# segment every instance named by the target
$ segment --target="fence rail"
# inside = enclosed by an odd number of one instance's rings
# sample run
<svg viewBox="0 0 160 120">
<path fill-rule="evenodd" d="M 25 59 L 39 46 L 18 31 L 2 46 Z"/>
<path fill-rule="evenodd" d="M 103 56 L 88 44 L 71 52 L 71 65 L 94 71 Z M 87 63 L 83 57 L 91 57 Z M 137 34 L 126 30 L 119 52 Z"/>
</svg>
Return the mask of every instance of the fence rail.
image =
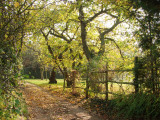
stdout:
<svg viewBox="0 0 160 120">
<path fill-rule="evenodd" d="M 127 84 L 134 85 L 134 83 L 132 82 L 123 82 L 111 81 L 95 81 L 95 83 L 103 83 L 103 84 L 107 82 L 112 83 L 123 84 Z"/>
<path fill-rule="evenodd" d="M 86 72 L 85 70 L 85 75 L 87 75 L 82 77 L 81 80 L 85 86 L 81 87 L 77 87 L 75 88 L 80 88 L 85 90 L 86 94 L 86 98 L 90 97 L 89 96 L 89 92 L 94 92 L 92 93 L 100 94 L 104 95 L 105 93 L 106 98 L 104 99 L 108 100 L 109 99 L 109 95 L 107 94 L 118 95 L 122 95 L 124 92 L 126 95 L 126 92 L 131 93 L 138 93 L 142 88 L 145 92 L 146 88 L 145 88 L 147 83 L 144 81 L 142 80 L 145 78 L 142 78 L 141 73 L 142 72 L 148 72 L 147 69 L 141 68 L 139 68 L 139 64 L 138 57 L 135 57 L 134 67 L 133 69 L 119 70 L 109 70 L 108 67 L 107 63 L 106 65 L 106 70 L 100 71 L 93 71 L 89 70 L 89 65 Z M 157 79 L 159 80 L 152 82 L 153 81 L 148 81 L 153 83 L 152 84 L 159 86 L 159 89 L 157 86 L 156 90 L 157 88 L 160 92 L 160 81 L 159 68 L 157 68 L 159 77 Z M 102 90 L 101 91 L 99 87 L 101 87 Z"/>
<path fill-rule="evenodd" d="M 118 74 L 119 75 L 125 74 L 122 76 L 127 76 L 128 72 L 129 74 L 131 73 L 133 77 L 134 69 L 118 70 L 109 70 L 107 69 L 103 71 L 89 71 L 89 68 L 88 71 L 85 71 L 85 77 L 84 75 L 79 79 L 80 85 L 83 85 L 81 86 L 75 86 L 75 88 L 84 89 L 86 93 L 86 98 L 88 98 L 90 93 L 92 92 L 92 93 L 105 95 L 107 100 L 108 100 L 108 94 L 117 95 L 121 95 L 113 91 L 109 91 L 109 89 L 111 89 L 112 84 L 117 84 L 118 87 L 122 89 L 124 88 L 121 88 L 123 84 L 124 85 L 130 85 L 135 86 L 135 84 L 133 80 L 131 81 L 133 82 L 124 82 L 123 79 L 119 78 L 118 77 L 118 81 L 114 80 L 110 80 L 109 77 L 111 77 L 110 73 L 111 74 L 115 72 L 116 73 L 115 76 Z M 97 86 L 100 85 L 104 86 L 103 87 L 103 91 L 98 91 L 93 89 L 91 84 L 97 84 Z M 94 81 L 93 81 L 92 77 L 96 76 L 97 75 L 99 77 L 99 76 L 102 78 L 98 78 Z M 117 79 L 117 78 L 113 78 L 116 79 Z M 125 90 L 120 90 L 123 91 Z M 128 77 L 127 79 L 129 79 Z"/>
</svg>

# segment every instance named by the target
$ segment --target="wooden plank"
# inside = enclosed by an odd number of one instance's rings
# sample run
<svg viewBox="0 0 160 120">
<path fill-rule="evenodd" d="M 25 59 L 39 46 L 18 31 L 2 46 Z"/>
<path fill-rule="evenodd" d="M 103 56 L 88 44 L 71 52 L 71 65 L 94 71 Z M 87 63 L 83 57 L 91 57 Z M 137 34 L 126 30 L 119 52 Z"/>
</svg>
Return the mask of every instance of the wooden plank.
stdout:
<svg viewBox="0 0 160 120">
<path fill-rule="evenodd" d="M 138 57 L 135 57 L 134 68 L 134 77 L 135 75 L 134 81 L 133 79 L 135 89 L 135 93 L 138 93 L 139 91 L 139 86 L 138 79 L 139 73 L 138 69 L 139 69 L 138 61 Z"/>
<path fill-rule="evenodd" d="M 112 81 L 108 81 L 112 83 L 123 84 L 128 84 L 133 85 L 135 83 L 131 82 L 122 82 Z"/>
<path fill-rule="evenodd" d="M 122 82 L 112 81 L 108 81 L 108 82 L 120 84 L 127 84 L 134 85 L 134 83 L 132 82 Z M 105 81 L 94 81 L 95 83 L 103 83 L 103 84 L 107 82 Z M 92 82 L 93 82 L 93 81 L 92 81 Z"/>
<path fill-rule="evenodd" d="M 92 90 L 87 90 L 90 92 L 101 94 L 106 94 L 106 92 L 99 92 Z M 119 95 L 120 97 L 120 94 L 115 93 L 107 91 L 109 92 L 107 92 L 108 94 Z"/>
<path fill-rule="evenodd" d="M 87 64 L 87 73 L 86 86 L 86 99 L 88 99 L 88 98 L 89 94 L 88 96 L 89 84 L 89 66 Z"/>
<path fill-rule="evenodd" d="M 108 81 L 108 82 L 120 84 L 127 84 L 134 85 L 134 83 L 132 82 L 122 82 L 112 81 Z M 96 83 L 103 83 L 103 84 L 107 82 L 103 81 L 93 81 Z M 155 84 L 160 84 L 160 82 L 155 82 Z M 93 82 L 92 80 L 91 82 Z M 145 83 L 145 82 L 144 81 L 144 83 Z"/>
<path fill-rule="evenodd" d="M 80 87 L 74 87 L 76 88 L 85 89 L 87 88 Z"/>
<path fill-rule="evenodd" d="M 111 70 L 99 71 L 92 71 L 92 73 L 106 73 L 106 71 L 111 72 L 124 72 L 135 71 L 131 69 L 126 69 L 128 70 Z"/>
<path fill-rule="evenodd" d="M 106 77 L 105 75 L 106 79 L 105 83 L 106 91 L 106 99 L 105 97 L 106 101 L 108 101 L 108 91 L 109 93 L 108 88 L 108 79 L 109 81 L 108 76 L 108 63 L 106 63 Z"/>
</svg>

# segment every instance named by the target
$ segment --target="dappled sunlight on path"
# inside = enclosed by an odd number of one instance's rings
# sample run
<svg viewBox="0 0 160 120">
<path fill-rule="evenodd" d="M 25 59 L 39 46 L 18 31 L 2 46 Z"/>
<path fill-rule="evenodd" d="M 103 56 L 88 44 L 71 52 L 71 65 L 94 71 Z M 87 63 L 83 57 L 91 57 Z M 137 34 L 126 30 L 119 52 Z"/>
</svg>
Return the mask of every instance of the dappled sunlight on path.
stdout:
<svg viewBox="0 0 160 120">
<path fill-rule="evenodd" d="M 23 94 L 25 99 L 28 106 L 29 115 L 28 118 L 30 120 L 102 120 L 102 118 L 97 117 L 99 116 L 89 114 L 87 111 L 79 107 L 68 102 L 62 98 L 55 96 L 50 95 L 49 93 L 45 91 L 41 88 L 35 85 L 28 83 L 26 83 L 24 88 L 23 90 Z"/>
</svg>

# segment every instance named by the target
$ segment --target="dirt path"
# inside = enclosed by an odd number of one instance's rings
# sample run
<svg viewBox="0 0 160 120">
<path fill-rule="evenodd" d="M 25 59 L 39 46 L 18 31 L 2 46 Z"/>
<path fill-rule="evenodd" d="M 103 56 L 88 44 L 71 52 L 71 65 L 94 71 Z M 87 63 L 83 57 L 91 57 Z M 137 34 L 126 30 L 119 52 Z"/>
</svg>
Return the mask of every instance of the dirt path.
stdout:
<svg viewBox="0 0 160 120">
<path fill-rule="evenodd" d="M 28 83 L 26 83 L 24 89 L 23 87 L 23 92 L 26 102 L 28 106 L 29 115 L 28 120 L 102 120 L 102 118 L 98 117 L 99 116 L 89 114 L 86 110 L 84 110 L 81 108 L 68 102 L 63 99 L 56 96 L 53 96 L 48 93 L 41 88 L 35 85 Z"/>
</svg>

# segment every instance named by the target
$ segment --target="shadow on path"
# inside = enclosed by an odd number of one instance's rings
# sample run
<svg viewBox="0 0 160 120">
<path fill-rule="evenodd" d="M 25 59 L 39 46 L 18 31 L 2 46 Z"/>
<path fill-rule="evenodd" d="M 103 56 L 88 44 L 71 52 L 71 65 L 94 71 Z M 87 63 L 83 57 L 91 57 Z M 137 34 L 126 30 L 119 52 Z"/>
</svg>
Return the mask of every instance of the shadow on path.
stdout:
<svg viewBox="0 0 160 120">
<path fill-rule="evenodd" d="M 66 101 L 62 98 L 55 96 L 50 95 L 49 93 L 45 91 L 41 88 L 35 85 L 28 83 L 26 83 L 24 88 L 23 89 L 23 94 L 26 102 L 28 106 L 29 116 L 28 115 L 28 120 L 104 120 L 98 116 L 89 114 L 90 113 L 81 108 Z"/>
</svg>

